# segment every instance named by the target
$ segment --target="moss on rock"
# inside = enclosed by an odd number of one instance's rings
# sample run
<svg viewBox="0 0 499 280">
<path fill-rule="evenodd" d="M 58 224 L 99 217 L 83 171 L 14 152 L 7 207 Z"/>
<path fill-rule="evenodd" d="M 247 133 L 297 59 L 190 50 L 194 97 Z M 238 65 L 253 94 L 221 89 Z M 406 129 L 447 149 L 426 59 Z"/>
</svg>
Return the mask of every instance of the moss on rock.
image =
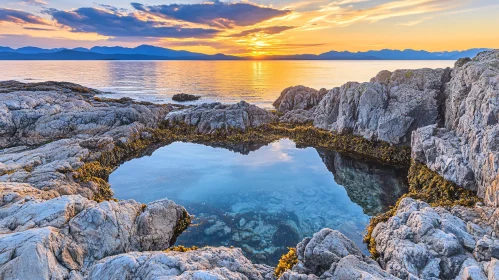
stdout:
<svg viewBox="0 0 499 280">
<path fill-rule="evenodd" d="M 437 173 L 431 170 L 425 165 L 412 160 L 408 175 L 409 188 L 409 192 L 401 197 L 397 202 L 395 206 L 388 211 L 372 218 L 367 228 L 367 233 L 364 237 L 364 242 L 367 244 L 372 257 L 376 259 L 379 255 L 376 249 L 376 244 L 374 239 L 372 233 L 377 224 L 388 221 L 390 217 L 394 216 L 401 200 L 407 197 L 424 201 L 428 203 L 433 207 L 452 207 L 457 205 L 471 207 L 481 200 L 475 192 L 462 188 L 451 182 L 445 179 Z"/>
</svg>

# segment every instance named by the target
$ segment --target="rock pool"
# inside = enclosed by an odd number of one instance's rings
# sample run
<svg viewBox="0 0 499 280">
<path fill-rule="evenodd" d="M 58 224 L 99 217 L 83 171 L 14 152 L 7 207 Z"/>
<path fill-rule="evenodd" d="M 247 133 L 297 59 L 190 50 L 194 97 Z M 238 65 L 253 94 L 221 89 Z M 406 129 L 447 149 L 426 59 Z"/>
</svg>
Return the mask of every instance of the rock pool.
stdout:
<svg viewBox="0 0 499 280">
<path fill-rule="evenodd" d="M 355 242 L 367 253 L 366 247 L 362 242 L 362 236 L 370 217 L 387 210 L 406 190 L 406 170 L 358 160 L 335 152 L 310 148 L 300 149 L 290 140 L 284 139 L 265 146 L 237 149 L 240 153 L 199 144 L 176 142 L 156 150 L 151 155 L 126 162 L 110 175 L 109 181 L 118 199 L 132 199 L 145 203 L 164 198 L 168 198 L 184 206 L 194 217 L 194 224 L 177 239 L 177 245 L 192 246 L 239 246 L 252 261 L 274 265 L 282 254 L 306 237 L 325 227 L 339 230 Z"/>
</svg>

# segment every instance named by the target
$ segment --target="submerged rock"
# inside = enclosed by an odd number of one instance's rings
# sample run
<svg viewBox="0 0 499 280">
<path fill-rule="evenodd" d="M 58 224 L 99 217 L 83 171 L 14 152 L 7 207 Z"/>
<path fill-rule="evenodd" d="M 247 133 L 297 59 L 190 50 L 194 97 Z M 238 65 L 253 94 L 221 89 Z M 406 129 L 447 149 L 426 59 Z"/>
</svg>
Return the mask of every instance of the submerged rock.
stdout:
<svg viewBox="0 0 499 280">
<path fill-rule="evenodd" d="M 211 133 L 217 130 L 230 130 L 228 129 L 245 130 L 251 127 L 256 127 L 278 121 L 277 117 L 271 113 L 254 105 L 242 101 L 236 104 L 226 105 L 219 103 L 208 103 L 182 110 L 169 113 L 165 119 L 170 126 L 174 126 L 178 123 L 181 123 L 197 127 L 197 132 L 204 133 Z"/>
<path fill-rule="evenodd" d="M 407 182 L 407 170 L 397 168 L 355 159 L 341 154 L 337 152 L 322 150 L 319 149 L 318 152 L 327 168 L 334 176 L 335 182 L 345 187 L 349 198 L 355 203 L 363 208 L 364 213 L 370 216 L 376 216 L 389 210 L 408 189 Z"/>
<path fill-rule="evenodd" d="M 200 99 L 201 97 L 202 96 L 198 96 L 189 94 L 181 93 L 182 94 L 177 94 L 173 95 L 172 100 L 175 101 L 180 102 L 195 101 Z"/>
</svg>

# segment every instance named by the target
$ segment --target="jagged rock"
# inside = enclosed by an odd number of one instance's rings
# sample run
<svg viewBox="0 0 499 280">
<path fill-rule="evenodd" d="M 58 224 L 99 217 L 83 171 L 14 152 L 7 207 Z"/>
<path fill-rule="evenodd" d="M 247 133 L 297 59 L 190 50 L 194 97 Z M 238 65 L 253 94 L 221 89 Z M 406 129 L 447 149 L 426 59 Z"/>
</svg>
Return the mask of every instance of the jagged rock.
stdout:
<svg viewBox="0 0 499 280">
<path fill-rule="evenodd" d="M 150 104 L 145 105 L 130 101 L 124 102 L 100 102 L 87 94 L 83 95 L 79 92 L 54 90 L 48 91 L 23 91 L 16 91 L 0 94 L 0 148 L 10 147 L 22 145 L 37 145 L 57 139 L 68 138 L 75 136 L 86 138 L 98 135 L 116 138 L 136 133 L 138 124 L 151 127 L 156 125 L 168 112 L 168 107 Z"/>
<path fill-rule="evenodd" d="M 114 256 L 104 259 L 90 268 L 88 278 L 91 279 L 114 279 L 118 280 L 123 279 L 157 279 L 161 278 L 176 279 L 252 279 L 257 280 L 262 279 L 266 279 L 264 274 L 259 270 L 263 267 L 254 265 L 243 256 L 241 249 L 235 249 L 207 247 L 193 251 L 183 252 L 157 252 L 131 253 Z M 263 272 L 266 273 L 269 268 L 265 268 Z"/>
<path fill-rule="evenodd" d="M 499 163 L 499 103 L 497 97 L 499 93 L 499 50 L 480 53 L 475 59 L 458 60 L 452 73 L 452 78 L 445 86 L 445 127 L 448 131 L 438 130 L 430 131 L 426 128 L 416 131 L 415 135 L 418 139 L 413 145 L 413 149 L 418 153 L 416 159 L 425 164 L 438 173 L 461 186 L 478 191 L 478 196 L 484 198 L 485 204 L 497 207 L 499 203 L 499 180 L 497 167 Z"/>
<path fill-rule="evenodd" d="M 442 175 L 447 180 L 455 183 L 460 186 L 470 190 L 476 191 L 477 189 L 474 173 L 468 165 L 468 162 L 463 155 L 461 149 L 462 143 L 455 133 L 445 128 L 437 128 L 436 125 L 421 128 L 413 132 L 411 148 L 412 146 L 411 157 L 415 160 L 424 163 L 432 170 Z"/>
<path fill-rule="evenodd" d="M 318 91 L 314 89 L 299 85 L 301 86 L 286 87 L 281 93 L 279 97 L 273 104 L 277 111 L 281 113 L 285 113 L 294 110 L 309 110 L 318 104 L 322 99 L 327 92 L 327 90 L 323 88 Z"/>
<path fill-rule="evenodd" d="M 410 145 L 411 132 L 420 127 L 438 123 L 444 118 L 440 113 L 440 108 L 444 99 L 443 86 L 450 78 L 450 69 L 421 69 L 417 70 L 398 70 L 394 72 L 382 71 L 368 83 L 360 83 L 350 82 L 340 87 L 332 89 L 315 108 L 314 126 L 342 133 L 349 132 L 370 139 L 382 140 L 394 144 Z"/>
<path fill-rule="evenodd" d="M 200 99 L 201 97 L 202 96 L 198 96 L 189 94 L 182 93 L 180 94 L 176 94 L 172 96 L 172 100 L 175 101 L 180 102 L 195 101 Z"/>
<path fill-rule="evenodd" d="M 312 123 L 314 119 L 314 110 L 295 109 L 287 112 L 282 116 L 280 118 L 280 122 L 299 124 Z"/>
<path fill-rule="evenodd" d="M 362 254 L 359 248 L 350 240 L 338 231 L 327 229 L 323 229 L 310 238 L 305 239 L 297 245 L 298 264 L 293 267 L 292 271 L 285 272 L 280 279 L 363 279 L 397 279 L 381 269 L 379 265 L 368 257 Z"/>
<path fill-rule="evenodd" d="M 226 105 L 219 103 L 209 103 L 186 109 L 169 113 L 166 117 L 166 122 L 171 126 L 181 123 L 198 127 L 197 131 L 201 133 L 211 133 L 217 130 L 225 130 L 232 129 L 245 130 L 251 127 L 256 127 L 277 121 L 277 117 L 271 113 L 254 105 L 242 101 L 236 104 Z"/>
<path fill-rule="evenodd" d="M 131 200 L 118 202 L 110 201 L 97 203 L 78 195 L 57 197 L 47 200 L 30 196 L 31 193 L 37 193 L 37 189 L 28 190 L 27 186 L 20 184 L 18 190 L 15 185 L 2 194 L 0 209 L 0 279 L 66 279 L 73 269 L 75 273 L 84 272 L 86 267 L 105 257 L 137 250 L 162 250 L 168 248 L 174 242 L 180 223 L 185 223 L 185 209 L 167 200 L 153 202 L 146 206 Z"/>
<path fill-rule="evenodd" d="M 93 96 L 100 92 L 72 84 L 51 82 L 28 84 L 10 81 L 0 83 L 0 122 L 0 181 L 6 182 L 28 183 L 32 186 L 45 190 L 53 190 L 60 194 L 80 194 L 91 199 L 98 187 L 89 182 L 84 188 L 74 182 L 69 174 L 80 167 L 86 162 L 97 159 L 102 153 L 113 149 L 115 145 L 137 139 L 148 128 L 156 127 L 173 107 L 146 103 L 134 102 L 130 100 L 107 100 Z"/>
<path fill-rule="evenodd" d="M 483 214 L 488 209 L 456 207 L 449 211 L 439 207 L 433 208 L 426 203 L 409 198 L 405 198 L 400 202 L 395 215 L 386 222 L 378 224 L 373 231 L 373 236 L 376 242 L 376 249 L 380 255 L 379 262 L 386 271 L 395 276 L 405 279 L 413 277 L 424 279 L 453 279 L 460 275 L 482 275 L 486 273 L 483 267 L 477 262 L 482 261 L 489 261 L 497 256 L 496 248 L 499 241 L 496 237 L 491 237 L 484 234 L 497 235 L 489 225 L 482 228 L 479 224 L 488 224 L 497 219 Z"/>
</svg>

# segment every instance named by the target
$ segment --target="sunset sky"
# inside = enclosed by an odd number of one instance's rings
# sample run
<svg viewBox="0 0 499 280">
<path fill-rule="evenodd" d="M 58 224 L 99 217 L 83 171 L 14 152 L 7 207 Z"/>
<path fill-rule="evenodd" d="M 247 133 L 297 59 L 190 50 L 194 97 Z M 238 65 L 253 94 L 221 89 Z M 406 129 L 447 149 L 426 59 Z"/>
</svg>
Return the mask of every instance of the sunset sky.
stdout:
<svg viewBox="0 0 499 280">
<path fill-rule="evenodd" d="M 235 1 L 153 0 L 134 0 L 130 1 L 114 0 L 28 0 L 22 1 L 0 0 L 0 46 L 21 47 L 29 45 L 48 48 L 61 47 L 73 47 L 112 46 L 116 45 L 132 47 L 145 44 L 212 54 L 217 53 L 244 55 L 322 53 L 331 50 L 363 51 L 385 49 L 422 49 L 431 51 L 458 50 L 473 48 L 499 48 L 499 0 L 334 0 Z"/>
</svg>

